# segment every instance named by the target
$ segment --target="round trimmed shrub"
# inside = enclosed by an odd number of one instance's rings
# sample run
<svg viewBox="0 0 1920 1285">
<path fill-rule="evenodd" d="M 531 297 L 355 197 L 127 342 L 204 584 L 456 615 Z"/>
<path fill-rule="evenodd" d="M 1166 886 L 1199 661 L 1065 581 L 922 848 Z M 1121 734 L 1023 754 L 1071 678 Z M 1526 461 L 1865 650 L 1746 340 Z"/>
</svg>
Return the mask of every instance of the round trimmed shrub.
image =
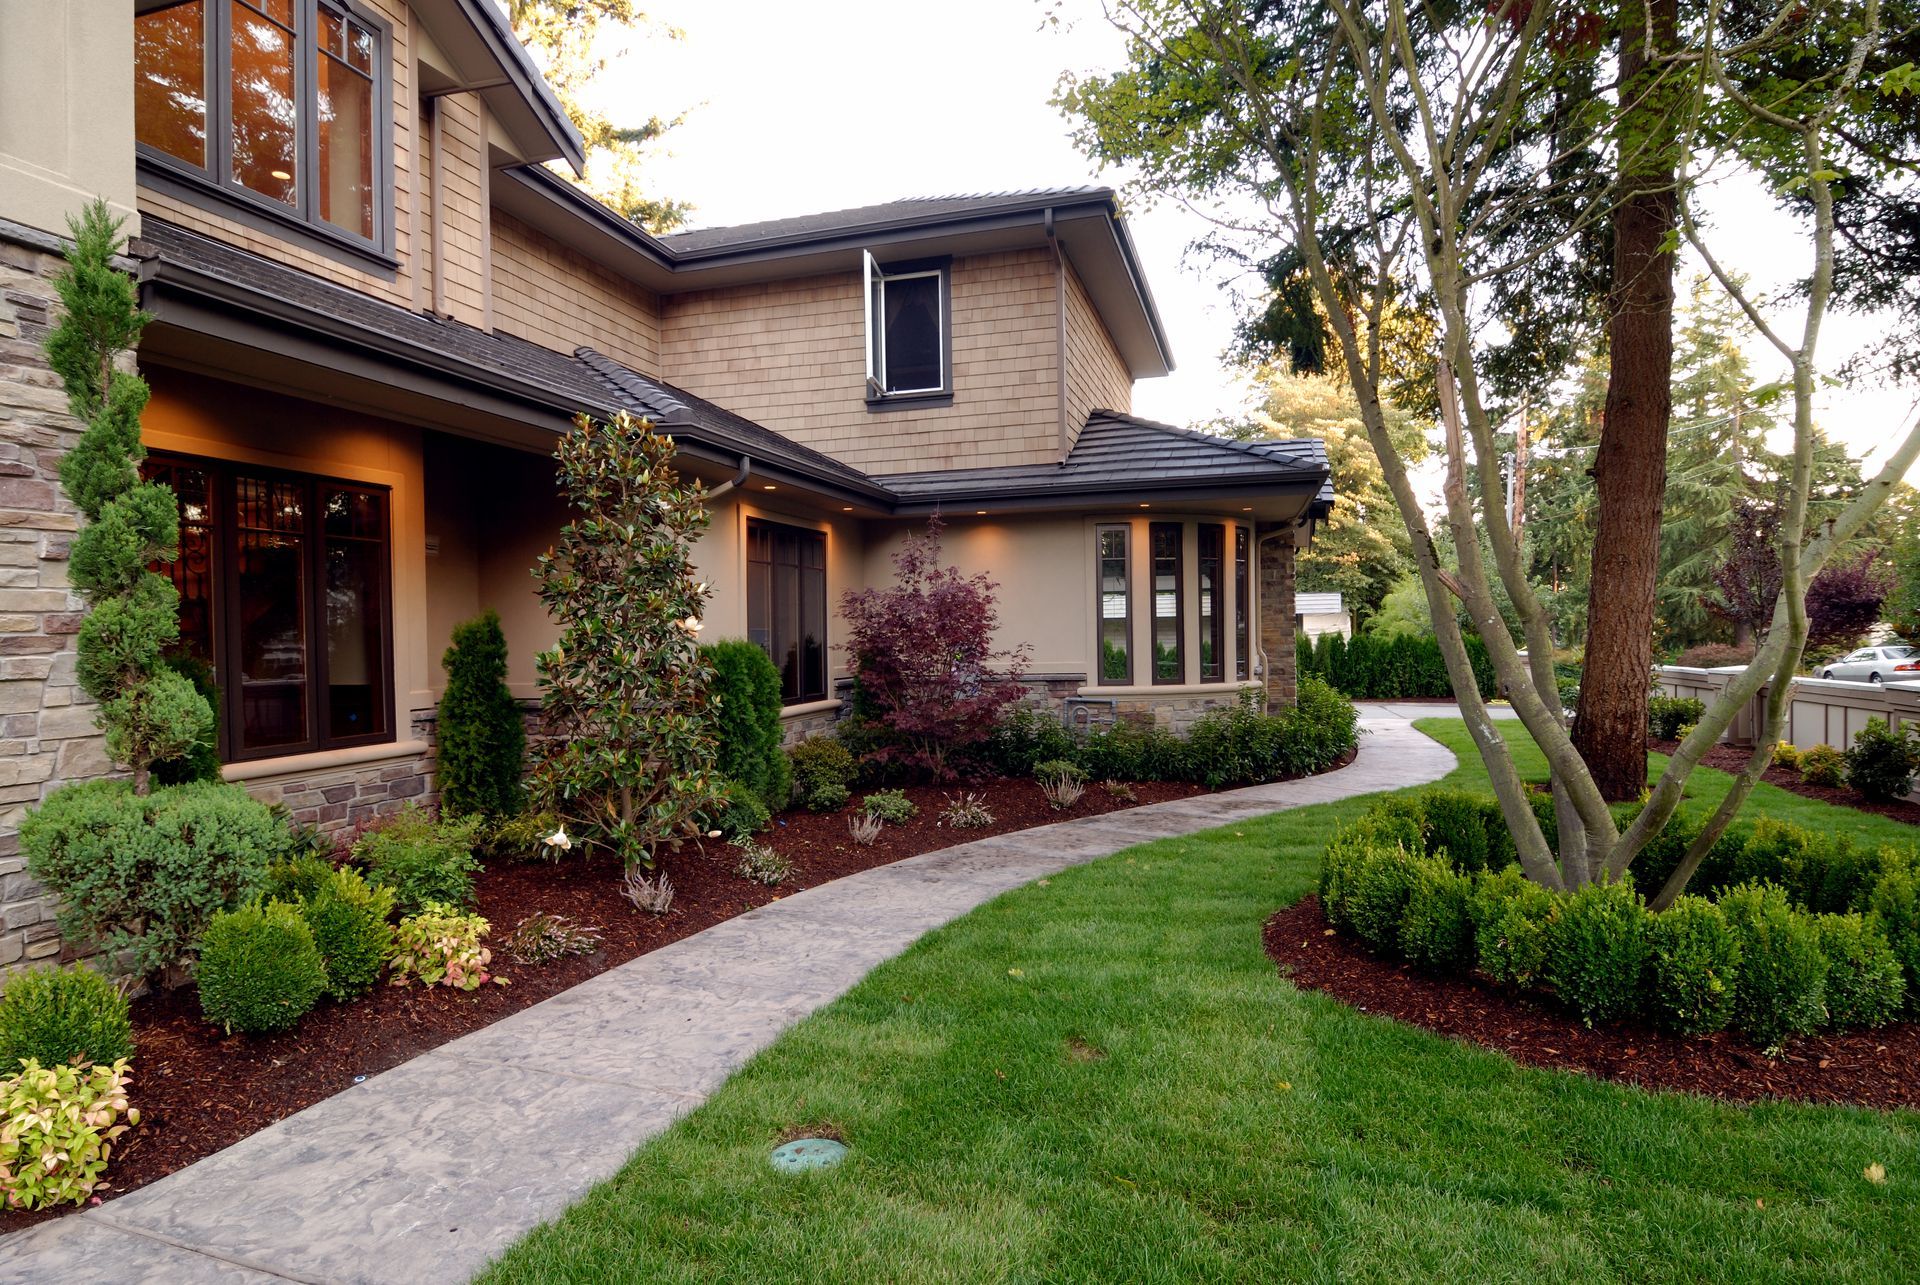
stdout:
<svg viewBox="0 0 1920 1285">
<path fill-rule="evenodd" d="M 770 815 L 788 806 L 792 790 L 790 768 L 783 750 L 781 674 L 763 649 L 748 640 L 722 640 L 700 648 L 703 656 L 712 666 L 714 676 L 710 690 L 716 699 L 713 720 L 716 739 L 716 768 L 759 798 Z"/>
<path fill-rule="evenodd" d="M 1444 855 L 1456 870 L 1469 873 L 1486 868 L 1491 864 L 1492 847 L 1486 823 L 1483 798 L 1466 791 L 1437 789 L 1427 791 L 1421 796 L 1424 813 L 1426 850 L 1435 855 Z"/>
<path fill-rule="evenodd" d="M 1648 927 L 1647 1009 L 1655 1024 L 1682 1034 L 1701 1034 L 1723 1029 L 1732 1018 L 1739 977 L 1740 944 L 1720 908 L 1704 898 L 1683 894 L 1665 911 L 1653 916 Z"/>
<path fill-rule="evenodd" d="M 1728 890 L 1718 902 L 1739 942 L 1741 951 L 1740 978 L 1736 989 L 1733 1025 L 1764 1049 L 1778 1049 L 1790 1035 L 1811 1033 L 1826 1021 L 1825 984 L 1828 964 L 1819 947 L 1813 919 L 1792 909 L 1785 892 L 1775 884 L 1751 883 Z"/>
<path fill-rule="evenodd" d="M 278 900 L 293 903 L 311 895 L 327 882 L 335 868 L 331 862 L 310 852 L 274 862 L 268 869 L 262 891 L 263 897 L 268 900 Z"/>
<path fill-rule="evenodd" d="M 1847 783 L 1864 797 L 1872 801 L 1887 802 L 1904 797 L 1911 791 L 1916 768 L 1920 766 L 1920 747 L 1910 723 L 1894 728 L 1883 718 L 1870 718 L 1844 755 Z"/>
<path fill-rule="evenodd" d="M 1530 987 L 1543 977 L 1547 958 L 1549 932 L 1560 902 L 1552 891 L 1528 879 L 1516 865 L 1482 874 L 1477 879 L 1468 905 L 1474 932 L 1475 953 L 1479 968 L 1497 983 L 1521 988 Z"/>
<path fill-rule="evenodd" d="M 106 1065 L 133 1055 L 134 1047 L 126 997 L 119 987 L 86 965 L 65 968 L 38 968 L 14 975 L 0 989 L 0 1077 L 17 1073 L 23 1060 L 32 1059 L 44 1067 L 55 1067 L 77 1061 Z"/>
<path fill-rule="evenodd" d="M 152 975 L 187 960 L 212 917 L 257 893 L 269 864 L 287 849 L 292 836 L 271 810 L 237 785 L 204 781 L 157 788 L 145 796 L 135 795 L 127 781 L 99 780 L 60 788 L 23 820 L 19 836 L 30 875 L 59 898 L 61 935 L 69 941 L 94 941 L 111 957 L 126 952 L 132 972 Z"/>
<path fill-rule="evenodd" d="M 1896 1020 L 1906 997 L 1907 983 L 1900 963 L 1880 928 L 1856 913 L 1818 915 L 1814 919 L 1819 947 L 1828 964 L 1825 994 L 1829 1024 L 1842 1028 L 1876 1027 Z"/>
<path fill-rule="evenodd" d="M 833 812 L 847 803 L 857 768 L 852 756 L 837 740 L 827 736 L 810 736 L 786 752 L 791 764 L 794 794 L 811 812 Z"/>
<path fill-rule="evenodd" d="M 1869 917 L 1887 939 L 1896 958 L 1901 964 L 1907 985 L 1907 1002 L 1909 1009 L 1920 1013 L 1920 867 L 1910 855 L 1883 850 L 1878 878 L 1868 901 Z"/>
<path fill-rule="evenodd" d="M 1467 966 L 1473 958 L 1473 924 L 1470 912 L 1471 879 L 1452 868 L 1444 859 L 1436 856 L 1413 859 L 1406 909 L 1400 925 L 1399 943 L 1402 954 L 1415 966 L 1436 971 L 1456 970 Z"/>
<path fill-rule="evenodd" d="M 396 900 L 392 889 L 368 884 L 358 871 L 348 868 L 331 869 L 325 880 L 299 900 L 299 910 L 312 935 L 326 975 L 326 995 L 337 1001 L 348 1001 L 367 994 L 376 984 L 392 943 L 393 931 L 388 921 Z"/>
<path fill-rule="evenodd" d="M 1374 846 L 1365 851 L 1350 874 L 1346 897 L 1347 915 L 1352 931 L 1364 942 L 1381 953 L 1398 954 L 1401 946 L 1401 929 L 1413 889 L 1417 858 L 1403 848 Z"/>
<path fill-rule="evenodd" d="M 1640 985 L 1647 961 L 1649 912 L 1629 881 L 1587 884 L 1565 899 L 1549 931 L 1546 976 L 1562 1000 L 1577 1012 L 1587 1025 L 1629 1016 L 1640 1010 Z"/>
<path fill-rule="evenodd" d="M 208 1020 L 228 1031 L 262 1034 L 290 1030 L 313 1006 L 327 985 L 327 975 L 312 933 L 297 908 L 284 902 L 254 902 L 214 916 L 203 937 L 196 973 L 202 1010 Z"/>
<path fill-rule="evenodd" d="M 1830 745 L 1819 744 L 1802 751 L 1799 757 L 1799 769 L 1804 784 L 1826 787 L 1837 787 L 1843 784 L 1845 771 L 1845 757 L 1840 750 Z"/>
</svg>

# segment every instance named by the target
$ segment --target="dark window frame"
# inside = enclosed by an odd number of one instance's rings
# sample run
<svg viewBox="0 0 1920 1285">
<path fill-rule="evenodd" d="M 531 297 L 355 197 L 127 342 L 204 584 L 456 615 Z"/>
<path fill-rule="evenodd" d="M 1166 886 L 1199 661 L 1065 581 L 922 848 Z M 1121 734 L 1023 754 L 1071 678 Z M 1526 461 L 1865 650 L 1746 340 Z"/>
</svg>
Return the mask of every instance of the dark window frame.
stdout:
<svg viewBox="0 0 1920 1285">
<path fill-rule="evenodd" d="M 393 584 L 393 488 L 376 483 L 168 451 L 153 451 L 147 458 L 156 465 L 199 470 L 208 474 L 212 513 L 207 525 L 212 537 L 211 657 L 221 694 L 218 722 L 219 755 L 222 763 L 245 763 L 337 749 L 392 743 L 398 739 L 395 691 Z M 241 475 L 301 485 L 306 499 L 303 530 L 304 620 L 303 640 L 307 658 L 304 704 L 307 734 L 303 741 L 250 749 L 242 748 L 245 710 L 234 678 L 240 671 L 240 619 L 233 607 L 241 595 L 238 552 L 239 526 L 235 509 L 236 479 Z M 330 486 L 382 494 L 382 530 L 375 541 L 385 554 L 376 561 L 380 569 L 378 668 L 373 708 L 384 714 L 385 729 L 351 738 L 331 736 L 325 729 L 325 694 L 329 688 L 326 637 L 326 534 L 320 496 Z"/>
<path fill-rule="evenodd" d="M 1150 522 L 1148 530 L 1149 645 L 1152 650 L 1149 663 L 1152 685 L 1183 685 L 1186 681 L 1184 570 L 1185 546 L 1185 522 Z M 1173 591 L 1174 613 L 1174 675 L 1163 677 L 1160 672 L 1157 623 L 1166 618 L 1158 614 L 1160 554 L 1156 546 L 1162 533 L 1170 533 L 1175 541 L 1172 557 L 1174 585 Z"/>
<path fill-rule="evenodd" d="M 342 261 L 368 263 L 385 276 L 399 266 L 395 253 L 393 86 L 392 82 L 393 33 L 390 24 L 355 0 L 294 0 L 294 90 L 296 101 L 296 201 L 293 207 L 246 188 L 231 178 L 231 98 L 232 0 L 205 0 L 206 52 L 207 165 L 200 167 L 136 139 L 136 157 L 142 178 L 158 190 Z M 373 151 L 374 235 L 369 239 L 321 219 L 316 185 L 319 166 L 317 34 L 321 7 L 335 8 L 370 30 L 375 37 L 371 140 Z M 135 14 L 166 8 L 178 0 L 135 0 Z"/>
<path fill-rule="evenodd" d="M 1248 527 L 1235 524 L 1235 552 L 1234 583 L 1236 656 L 1235 661 L 1235 682 L 1245 682 L 1250 680 L 1252 643 L 1251 634 L 1251 539 Z"/>
<path fill-rule="evenodd" d="M 783 707 L 794 707 L 828 700 L 832 686 L 829 669 L 831 609 L 827 599 L 827 534 L 822 530 L 755 517 L 747 519 L 746 536 L 747 574 L 745 587 L 748 636 L 765 651 L 781 674 Z M 803 672 L 808 665 L 805 650 L 806 623 L 799 619 L 805 597 L 803 580 L 796 576 L 793 607 L 797 634 L 791 641 L 795 660 L 793 681 L 790 689 L 783 648 L 774 636 L 774 624 L 778 617 L 775 601 L 774 569 L 780 565 L 777 542 L 791 540 L 796 548 L 812 543 L 819 550 L 819 651 L 817 676 Z M 755 601 L 752 570 L 755 564 L 766 566 L 765 603 Z M 755 556 L 756 535 L 763 532 L 769 537 L 769 558 L 763 561 Z M 795 565 L 801 577 L 810 571 L 802 557 Z M 757 629 L 755 622 L 757 613 L 764 626 Z"/>
<path fill-rule="evenodd" d="M 873 260 L 874 277 L 869 281 L 865 300 L 867 357 L 870 373 L 866 390 L 866 400 L 869 410 L 951 404 L 954 395 L 951 256 L 886 263 Z M 886 280 L 933 275 L 938 279 L 939 306 L 941 381 L 937 388 L 896 391 L 887 391 L 884 355 L 884 289 Z"/>
<path fill-rule="evenodd" d="M 1095 525 L 1095 573 L 1094 577 L 1095 641 L 1094 673 L 1096 686 L 1131 686 L 1133 679 L 1135 650 L 1133 635 L 1133 561 L 1131 555 L 1132 523 L 1101 523 Z M 1127 610 L 1121 619 L 1125 641 L 1125 670 L 1118 678 L 1108 677 L 1105 664 L 1106 626 L 1108 619 L 1105 615 L 1105 556 L 1102 546 L 1103 536 L 1115 532 L 1121 536 L 1121 561 L 1123 568 L 1123 596 Z"/>
<path fill-rule="evenodd" d="M 1226 637 L 1226 614 L 1224 596 L 1226 561 L 1225 524 L 1199 523 L 1196 529 L 1197 564 L 1195 610 L 1202 633 L 1198 682 L 1203 683 L 1224 683 L 1226 679 L 1225 653 Z M 1208 564 L 1212 563 L 1210 613 L 1202 609 L 1209 589 Z M 1209 643 L 1213 660 L 1207 660 Z"/>
</svg>

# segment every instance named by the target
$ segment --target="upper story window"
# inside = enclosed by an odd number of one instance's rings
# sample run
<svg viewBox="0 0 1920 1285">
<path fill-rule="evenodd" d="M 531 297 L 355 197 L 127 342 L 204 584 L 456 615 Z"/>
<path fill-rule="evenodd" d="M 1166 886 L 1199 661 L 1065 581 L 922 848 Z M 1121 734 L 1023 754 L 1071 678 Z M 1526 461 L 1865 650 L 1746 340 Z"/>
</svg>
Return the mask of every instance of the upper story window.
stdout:
<svg viewBox="0 0 1920 1285">
<path fill-rule="evenodd" d="M 342 0 L 140 0 L 135 15 L 135 133 L 143 155 L 176 172 L 204 181 L 245 206 L 384 253 L 389 244 L 391 215 L 382 179 L 390 148 L 385 27 Z"/>
<path fill-rule="evenodd" d="M 869 254 L 864 257 L 867 325 L 867 393 L 869 404 L 951 398 L 952 394 L 950 264 L 947 260 L 881 265 Z"/>
</svg>

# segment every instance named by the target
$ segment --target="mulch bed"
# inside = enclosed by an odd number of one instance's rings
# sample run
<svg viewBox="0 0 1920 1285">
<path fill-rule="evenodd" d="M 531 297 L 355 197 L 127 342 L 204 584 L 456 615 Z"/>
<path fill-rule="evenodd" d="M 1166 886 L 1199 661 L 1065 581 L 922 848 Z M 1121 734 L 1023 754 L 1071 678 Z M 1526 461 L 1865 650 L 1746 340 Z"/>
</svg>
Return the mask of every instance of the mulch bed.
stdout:
<svg viewBox="0 0 1920 1285">
<path fill-rule="evenodd" d="M 1803 797 L 1882 816 L 1911 825 L 1920 826 L 1920 803 L 1911 798 L 1884 802 L 1870 801 L 1847 786 L 1832 787 L 1808 784 L 1803 781 L 1798 771 L 1769 765 L 1762 779 L 1769 784 Z M 1701 760 L 1702 765 L 1731 773 L 1743 771 L 1749 758 L 1749 752 L 1726 744 L 1717 744 Z M 1649 750 L 1670 756 L 1679 747 L 1676 741 L 1649 740 Z"/>
<path fill-rule="evenodd" d="M 1828 1034 L 1796 1040 L 1772 1060 L 1731 1032 L 1685 1038 L 1626 1022 L 1589 1029 L 1546 998 L 1510 993 L 1476 979 L 1434 977 L 1374 956 L 1359 942 L 1329 930 L 1317 897 L 1310 895 L 1267 920 L 1263 936 L 1266 951 L 1295 985 L 1330 995 L 1356 1008 L 1498 1051 L 1523 1064 L 1577 1072 L 1645 1088 L 1685 1092 L 1739 1102 L 1779 1099 L 1880 1108 L 1920 1108 L 1920 1023 L 1901 1023 L 1874 1030 Z"/>
<path fill-rule="evenodd" d="M 146 995 L 131 1006 L 136 1044 L 132 1099 L 144 1118 L 117 1147 L 102 1200 L 138 1188 L 369 1077 L 583 982 L 601 972 L 773 900 L 850 874 L 943 847 L 1039 825 L 1206 793 L 1199 785 L 1139 782 L 1129 802 L 1094 784 L 1073 808 L 1055 812 L 1030 780 L 999 780 L 955 788 L 907 787 L 920 813 L 903 826 L 887 826 L 874 846 L 861 848 L 849 838 L 845 813 L 784 812 L 760 838 L 795 862 L 793 878 L 775 889 L 735 875 L 736 851 L 721 843 L 686 848 L 661 860 L 676 890 L 670 914 L 656 917 L 633 909 L 620 895 L 622 868 L 612 860 L 493 864 L 477 880 L 478 911 L 490 921 L 495 970 L 511 980 L 507 986 L 486 985 L 474 992 L 380 985 L 369 997 L 349 1005 L 321 1004 L 291 1032 L 271 1037 L 225 1036 L 203 1019 L 192 987 Z M 602 935 L 602 949 L 535 967 L 504 958 L 500 943 L 525 916 L 538 911 L 561 915 Z M 936 825 L 943 801 L 963 788 L 982 793 L 997 819 L 990 827 L 958 831 Z M 74 1210 L 67 1206 L 34 1212 L 0 1211 L 0 1234 Z"/>
</svg>

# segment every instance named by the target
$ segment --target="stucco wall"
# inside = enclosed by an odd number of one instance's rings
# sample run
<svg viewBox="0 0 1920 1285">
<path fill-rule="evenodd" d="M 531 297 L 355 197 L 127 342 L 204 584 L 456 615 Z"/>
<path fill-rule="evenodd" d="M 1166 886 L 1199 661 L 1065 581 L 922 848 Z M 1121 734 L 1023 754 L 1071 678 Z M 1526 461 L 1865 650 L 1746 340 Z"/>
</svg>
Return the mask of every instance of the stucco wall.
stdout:
<svg viewBox="0 0 1920 1285">
<path fill-rule="evenodd" d="M 1050 251 L 1039 249 L 960 259 L 952 266 L 953 404 L 869 411 L 865 399 L 865 334 L 861 278 L 858 272 L 671 295 L 664 303 L 660 374 L 666 379 L 870 472 L 881 474 L 952 467 L 1050 462 L 1059 459 L 1055 266 Z"/>
<path fill-rule="evenodd" d="M 105 198 L 116 213 L 130 217 L 129 232 L 136 232 L 133 125 L 133 36 L 129 7 L 121 0 L 0 0 L 0 218 L 47 232 L 64 233 L 67 217 L 95 197 Z"/>
</svg>

